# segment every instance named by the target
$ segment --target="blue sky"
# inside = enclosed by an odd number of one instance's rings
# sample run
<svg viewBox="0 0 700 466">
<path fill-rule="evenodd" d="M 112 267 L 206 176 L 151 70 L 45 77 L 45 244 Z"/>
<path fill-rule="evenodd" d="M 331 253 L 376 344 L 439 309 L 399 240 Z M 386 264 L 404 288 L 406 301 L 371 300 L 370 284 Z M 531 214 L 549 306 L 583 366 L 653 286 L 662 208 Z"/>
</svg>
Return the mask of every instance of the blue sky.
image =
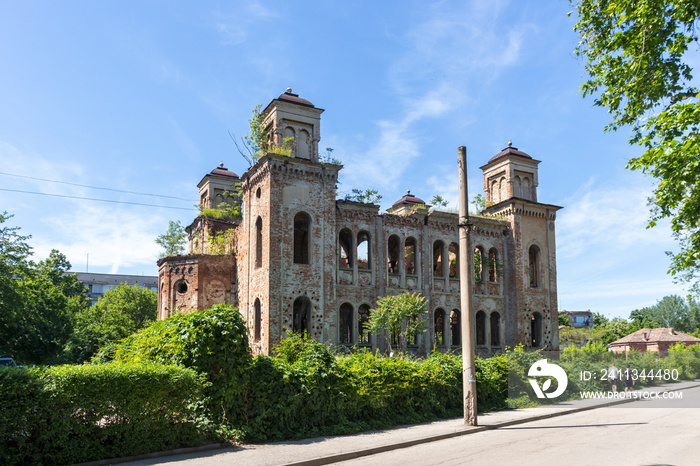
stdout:
<svg viewBox="0 0 700 466">
<path fill-rule="evenodd" d="M 221 162 L 240 176 L 249 165 L 236 151 L 227 131 L 244 136 L 252 107 L 278 97 L 287 87 L 327 111 L 322 116 L 320 148 L 332 147 L 345 166 L 341 174 L 341 195 L 354 187 L 379 189 L 386 209 L 408 190 L 426 200 L 439 193 L 457 207 L 457 146 L 468 146 L 470 194 L 483 190 L 480 167 L 509 142 L 540 161 L 538 197 L 541 202 L 563 206 L 557 220 L 559 310 L 590 310 L 610 316 L 627 316 L 631 310 L 655 303 L 665 295 L 686 292 L 665 273 L 669 263 L 664 251 L 676 249 L 667 224 L 646 230 L 652 179 L 624 169 L 627 160 L 641 151 L 627 144 L 627 132 L 603 133 L 609 115 L 577 93 L 585 77 L 583 62 L 572 54 L 578 41 L 567 1 L 489 1 L 397 2 L 181 2 L 177 1 L 117 2 L 5 2 L 0 20 L 0 207 L 15 216 L 9 223 L 21 227 L 40 260 L 54 247 L 67 255 L 76 270 L 96 272 L 156 275 L 159 248 L 154 241 L 173 219 L 189 224 L 196 214 L 197 182 Z M 165 206 L 170 208 L 75 199 L 56 195 Z M 160 195 L 149 196 L 94 189 L 86 186 Z"/>
</svg>

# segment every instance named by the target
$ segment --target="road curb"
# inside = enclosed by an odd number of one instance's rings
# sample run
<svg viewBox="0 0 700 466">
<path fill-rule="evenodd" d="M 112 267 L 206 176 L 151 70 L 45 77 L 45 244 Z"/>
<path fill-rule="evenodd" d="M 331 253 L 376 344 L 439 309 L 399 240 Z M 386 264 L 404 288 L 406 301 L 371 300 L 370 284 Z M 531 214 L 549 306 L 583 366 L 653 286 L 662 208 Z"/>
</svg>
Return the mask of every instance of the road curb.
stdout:
<svg viewBox="0 0 700 466">
<path fill-rule="evenodd" d="M 285 463 L 286 466 L 320 466 L 358 458 L 432 442 L 492 430 L 571 414 L 643 400 L 639 399 L 622 399 L 597 405 L 583 407 L 529 417 L 517 420 L 507 421 L 496 424 L 484 426 L 478 426 L 460 431 L 437 435 L 361 450 L 333 455 L 295 462 Z M 659 393 L 671 392 L 700 387 L 700 383 L 692 386 L 663 390 Z"/>
<path fill-rule="evenodd" d="M 164 451 L 154 452 L 137 455 L 132 456 L 98 460 L 89 462 L 75 464 L 74 466 L 99 466 L 115 464 L 146 459 L 158 458 L 168 456 L 191 453 L 196 453 L 220 448 L 222 446 L 219 442 L 212 444 L 208 444 L 195 447 L 190 447 Z"/>
</svg>

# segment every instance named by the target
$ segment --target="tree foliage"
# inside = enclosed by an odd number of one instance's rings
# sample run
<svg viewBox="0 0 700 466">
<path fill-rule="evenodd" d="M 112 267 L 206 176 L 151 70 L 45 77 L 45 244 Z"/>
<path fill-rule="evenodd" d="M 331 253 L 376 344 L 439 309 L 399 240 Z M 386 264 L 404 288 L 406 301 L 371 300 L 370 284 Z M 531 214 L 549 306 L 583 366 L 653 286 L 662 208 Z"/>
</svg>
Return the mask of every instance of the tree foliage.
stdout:
<svg viewBox="0 0 700 466">
<path fill-rule="evenodd" d="M 643 154 L 630 160 L 627 167 L 654 176 L 659 181 L 649 202 L 652 208 L 649 226 L 655 226 L 660 219 L 670 218 L 673 232 L 680 245 L 680 251 L 675 254 L 668 252 L 671 259 L 670 273 L 683 280 L 694 281 L 695 290 L 700 291 L 700 283 L 696 280 L 700 266 L 700 93 L 692 85 L 692 69 L 689 62 L 697 59 L 698 23 L 700 16 L 700 0 L 572 0 L 577 11 L 578 21 L 574 27 L 581 37 L 576 54 L 587 59 L 586 70 L 590 77 L 582 86 L 583 96 L 594 96 L 595 104 L 607 109 L 613 119 L 605 130 L 616 130 L 624 125 L 632 128 L 631 144 L 641 145 L 645 150 Z"/>
<path fill-rule="evenodd" d="M 345 195 L 345 200 L 363 203 L 375 204 L 379 204 L 382 198 L 381 194 L 377 190 L 373 189 L 367 189 L 363 190 L 355 188 L 353 188 L 350 194 Z"/>
<path fill-rule="evenodd" d="M 426 319 L 427 311 L 427 303 L 425 298 L 418 293 L 410 293 L 406 291 L 400 295 L 386 296 L 377 300 L 377 308 L 370 310 L 369 330 L 376 335 L 383 331 L 388 331 L 390 336 L 394 335 L 398 336 L 398 344 L 402 349 L 408 340 L 425 331 L 427 327 Z M 389 351 L 392 352 L 391 339 L 389 337 Z"/>
<path fill-rule="evenodd" d="M 113 289 L 109 290 L 92 306 L 85 309 L 76 316 L 75 327 L 67 349 L 71 361 L 80 362 L 88 360 L 100 349 L 111 343 L 116 343 L 143 328 L 157 319 L 157 293 L 137 285 L 130 286 L 124 283 Z"/>
<path fill-rule="evenodd" d="M 174 221 L 170 220 L 167 231 L 156 238 L 155 242 L 165 250 L 160 256 L 161 258 L 169 256 L 182 255 L 185 251 L 185 247 L 187 239 L 187 234 L 180 221 Z"/>
<path fill-rule="evenodd" d="M 37 264 L 31 261 L 32 250 L 27 241 L 30 237 L 19 234 L 20 227 L 6 226 L 7 221 L 13 217 L 4 211 L 0 217 L 0 354 L 10 355 L 22 364 L 38 364 L 56 361 L 64 347 L 71 333 L 74 315 L 86 305 L 85 290 L 74 275 L 67 275 L 70 265 L 65 256 L 54 249 L 48 258 Z"/>
<path fill-rule="evenodd" d="M 449 201 L 443 198 L 442 196 L 438 195 L 434 195 L 430 201 L 428 202 L 435 208 L 445 208 L 449 205 Z"/>
</svg>

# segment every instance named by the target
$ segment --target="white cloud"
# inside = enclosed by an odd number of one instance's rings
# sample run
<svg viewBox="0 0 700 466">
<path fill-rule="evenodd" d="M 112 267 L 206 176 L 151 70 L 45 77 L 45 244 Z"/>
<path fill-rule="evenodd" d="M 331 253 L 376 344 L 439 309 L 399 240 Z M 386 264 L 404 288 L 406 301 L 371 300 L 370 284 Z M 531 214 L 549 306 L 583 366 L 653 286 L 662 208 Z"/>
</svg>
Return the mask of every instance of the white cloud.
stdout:
<svg viewBox="0 0 700 466">
<path fill-rule="evenodd" d="M 357 148 L 348 160 L 342 177 L 352 185 L 368 184 L 384 189 L 392 189 L 417 157 L 423 152 L 423 136 L 414 130 L 428 119 L 438 119 L 459 111 L 459 122 L 473 121 L 475 117 L 469 114 L 469 106 L 465 104 L 478 96 L 480 90 L 501 73 L 518 62 L 525 32 L 533 29 L 526 25 L 506 32 L 500 27 L 506 4 L 502 2 L 490 2 L 487 7 L 480 1 L 456 8 L 449 4 L 440 3 L 421 10 L 422 21 L 411 28 L 399 39 L 407 48 L 389 67 L 388 78 L 392 91 L 401 104 L 399 114 L 376 123 L 377 135 L 368 149 Z"/>
<path fill-rule="evenodd" d="M 647 199 L 652 193 L 648 180 L 627 174 L 620 174 L 620 176 L 605 183 L 592 180 L 564 202 L 565 208 L 559 216 L 558 227 L 559 257 L 572 258 L 598 250 L 610 248 L 618 253 L 622 251 L 655 245 L 662 248 L 673 245 L 667 223 L 662 222 L 655 228 L 647 229 L 649 214 Z"/>
<path fill-rule="evenodd" d="M 628 317 L 629 311 L 653 304 L 664 296 L 671 294 L 685 294 L 685 286 L 673 283 L 673 278 L 666 273 L 669 263 L 664 251 L 675 247 L 667 221 L 651 229 L 646 229 L 649 213 L 647 198 L 651 194 L 650 180 L 636 173 L 620 172 L 605 180 L 592 179 L 561 204 L 565 207 L 558 216 L 557 229 L 557 259 L 560 309 L 575 310 L 589 309 L 611 316 Z"/>
<path fill-rule="evenodd" d="M 0 191 L 0 202 L 14 217 L 8 224 L 21 227 L 21 234 L 32 236 L 28 242 L 34 250 L 34 260 L 40 260 L 48 256 L 53 248 L 66 255 L 75 270 L 85 270 L 85 264 L 89 253 L 90 270 L 113 273 L 138 273 L 157 274 L 156 263 L 160 250 L 154 239 L 166 230 L 168 220 L 177 215 L 191 221 L 192 214 L 185 211 L 178 214 L 153 207 L 134 206 L 23 193 L 16 193 Z M 87 182 L 86 167 L 59 157 L 54 157 L 55 161 L 34 153 L 26 153 L 0 140 L 0 162 L 4 168 L 3 172 L 32 177 L 24 178 L 0 175 L 3 188 L 57 195 L 120 200 L 131 202 L 135 200 L 132 195 L 100 192 L 73 184 L 100 186 L 100 180 L 92 178 Z M 39 179 L 60 181 L 62 183 L 53 183 Z M 152 199 L 143 203 L 152 204 Z"/>
</svg>

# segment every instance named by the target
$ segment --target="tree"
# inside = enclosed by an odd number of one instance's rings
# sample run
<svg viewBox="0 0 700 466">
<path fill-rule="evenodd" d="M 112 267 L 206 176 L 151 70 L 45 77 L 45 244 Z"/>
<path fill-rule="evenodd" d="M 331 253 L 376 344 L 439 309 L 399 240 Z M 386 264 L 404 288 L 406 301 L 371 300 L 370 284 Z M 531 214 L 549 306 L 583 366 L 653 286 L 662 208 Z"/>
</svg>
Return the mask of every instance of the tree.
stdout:
<svg viewBox="0 0 700 466">
<path fill-rule="evenodd" d="M 430 200 L 430 204 L 435 208 L 446 208 L 449 203 L 450 202 L 446 200 L 439 195 L 434 195 L 432 199 Z"/>
<path fill-rule="evenodd" d="M 56 361 L 72 331 L 73 316 L 85 305 L 85 291 L 75 276 L 64 275 L 71 265 L 64 256 L 54 249 L 47 259 L 36 264 L 29 260 L 32 253 L 31 248 L 25 241 L 30 238 L 19 233 L 20 228 L 3 226 L 12 216 L 4 212 L 0 216 L 0 324 L 0 353 L 13 356 L 16 360 L 26 364 L 42 364 Z"/>
<path fill-rule="evenodd" d="M 167 230 L 164 234 L 158 236 L 155 241 L 157 244 L 164 248 L 165 251 L 160 255 L 161 258 L 169 256 L 180 255 L 185 252 L 185 246 L 187 239 L 187 234 L 179 221 L 169 221 L 169 226 Z"/>
<path fill-rule="evenodd" d="M 631 144 L 643 146 L 645 153 L 628 161 L 627 169 L 642 171 L 656 178 L 658 183 L 650 199 L 651 211 L 649 227 L 655 226 L 660 219 L 670 218 L 673 232 L 681 247 L 677 254 L 667 252 L 671 259 L 669 273 L 682 280 L 692 282 L 695 292 L 700 291 L 700 184 L 700 92 L 691 86 L 692 69 L 688 62 L 697 58 L 689 56 L 691 43 L 697 47 L 700 0 L 581 0 L 574 3 L 579 19 L 574 28 L 581 38 L 575 54 L 588 59 L 585 67 L 590 77 L 582 86 L 583 96 L 595 95 L 594 104 L 606 108 L 613 118 L 606 131 L 628 126 L 632 129 Z"/>
<path fill-rule="evenodd" d="M 382 198 L 378 191 L 373 189 L 367 189 L 363 190 L 355 188 L 353 188 L 351 194 L 347 194 L 345 197 L 345 200 L 363 203 L 375 204 L 379 204 Z"/>
<path fill-rule="evenodd" d="M 370 311 L 369 330 L 376 335 L 383 331 L 388 331 L 390 336 L 388 340 L 389 352 L 392 354 L 391 337 L 396 335 L 398 347 L 403 348 L 409 338 L 414 338 L 426 330 L 427 302 L 425 298 L 418 293 L 410 293 L 406 291 L 399 295 L 387 296 L 379 299 L 376 308 Z"/>
<path fill-rule="evenodd" d="M 560 312 L 558 314 L 558 325 L 561 326 L 570 326 L 570 318 L 569 314 L 568 314 Z"/>
<path fill-rule="evenodd" d="M 597 312 L 592 314 L 594 328 L 598 328 L 603 327 L 610 321 L 605 316 L 600 313 L 597 313 Z"/>
<path fill-rule="evenodd" d="M 137 285 L 130 286 L 124 282 L 117 287 L 108 291 L 92 306 L 83 310 L 77 317 L 74 332 L 68 344 L 67 351 L 72 361 L 79 362 L 87 360 L 101 348 L 108 344 L 117 342 L 143 328 L 156 320 L 157 314 L 157 293 Z"/>
<path fill-rule="evenodd" d="M 652 306 L 632 311 L 630 314 L 630 321 L 640 328 L 654 328 L 658 327 L 671 328 L 684 332 L 691 332 L 700 327 L 700 313 L 696 301 L 692 299 L 686 300 L 677 295 L 671 295 L 663 298 Z"/>
</svg>

